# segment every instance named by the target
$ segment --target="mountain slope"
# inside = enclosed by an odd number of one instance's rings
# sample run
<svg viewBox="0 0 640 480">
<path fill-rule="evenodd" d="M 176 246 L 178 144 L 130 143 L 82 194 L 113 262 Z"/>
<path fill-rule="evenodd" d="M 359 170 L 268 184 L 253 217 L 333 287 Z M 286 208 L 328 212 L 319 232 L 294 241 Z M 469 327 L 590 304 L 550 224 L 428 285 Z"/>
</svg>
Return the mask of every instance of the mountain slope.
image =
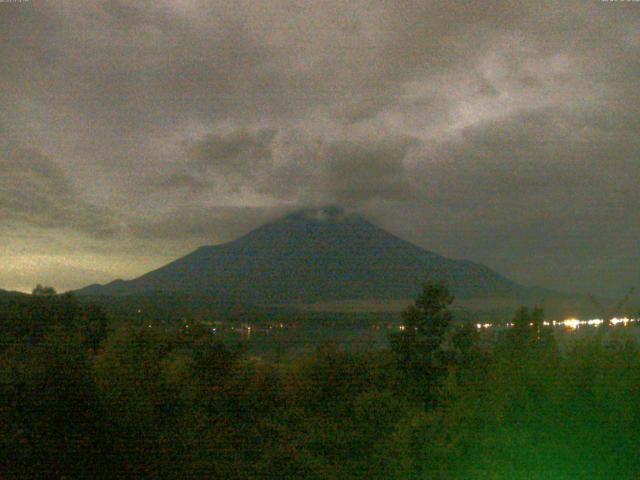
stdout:
<svg viewBox="0 0 640 480">
<path fill-rule="evenodd" d="M 25 296 L 27 295 L 21 292 L 11 291 L 0 289 L 0 298 L 19 297 Z"/>
<path fill-rule="evenodd" d="M 104 286 L 94 285 L 78 290 L 79 294 L 102 295 L 134 294 L 157 291 L 174 291 L 207 293 L 222 298 L 251 302 L 275 303 L 310 302 L 346 299 L 385 299 L 414 297 L 426 279 L 445 280 L 459 297 L 507 296 L 518 297 L 531 295 L 534 290 L 518 285 L 486 267 L 466 260 L 452 260 L 421 248 L 399 238 L 372 224 L 359 215 L 345 215 L 338 207 L 300 211 L 258 228 L 231 242 L 222 245 L 201 247 L 190 254 L 131 281 L 118 280 Z"/>
</svg>

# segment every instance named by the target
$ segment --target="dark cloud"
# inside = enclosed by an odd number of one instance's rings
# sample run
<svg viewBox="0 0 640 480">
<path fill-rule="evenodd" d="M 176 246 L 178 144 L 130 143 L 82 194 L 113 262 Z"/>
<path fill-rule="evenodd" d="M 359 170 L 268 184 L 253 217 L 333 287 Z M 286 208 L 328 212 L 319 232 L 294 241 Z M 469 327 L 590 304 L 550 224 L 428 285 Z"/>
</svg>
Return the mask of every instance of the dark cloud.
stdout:
<svg viewBox="0 0 640 480">
<path fill-rule="evenodd" d="M 373 198 L 409 200 L 414 193 L 414 186 L 409 173 L 405 167 L 404 161 L 410 149 L 418 145 L 417 140 L 409 138 L 390 138 L 369 143 L 342 141 L 329 145 L 328 159 L 323 173 L 325 177 L 322 182 L 330 200 L 340 203 L 351 204 L 359 204 Z"/>
<path fill-rule="evenodd" d="M 150 182 L 151 186 L 158 188 L 164 191 L 176 189 L 185 189 L 194 193 L 198 193 L 206 189 L 210 186 L 209 182 L 188 173 L 179 173 L 175 172 L 165 176 L 159 179 L 155 179 Z"/>
<path fill-rule="evenodd" d="M 504 271 L 510 271 L 519 281 L 544 284 L 557 288 L 612 292 L 611 285 L 632 286 L 640 280 L 640 270 L 637 265 L 637 240 L 640 236 L 640 226 L 633 221 L 640 199 L 635 179 L 640 177 L 640 164 L 631 160 L 639 144 L 623 130 L 616 132 L 596 128 L 582 117 L 560 112 L 541 111 L 535 114 L 524 114 L 463 131 L 459 137 L 439 145 L 430 152 L 415 172 L 419 190 L 413 194 L 412 204 L 402 205 L 406 226 L 396 224 L 392 227 L 419 243 L 453 255 L 477 259 Z M 383 222 L 393 215 L 393 209 L 381 216 Z"/>
<path fill-rule="evenodd" d="M 640 66 L 640 9 L 632 2 L 539 1 L 441 2 L 414 0 L 367 0 L 310 2 L 302 0 L 211 2 L 194 0 L 48 2 L 0 3 L 0 85 L 0 139 L 0 200 L 0 216 L 40 255 L 62 253 L 77 272 L 110 272 L 106 254 L 96 261 L 92 254 L 109 250 L 113 265 L 138 265 L 138 274 L 171 254 L 234 236 L 284 210 L 334 202 L 361 211 L 399 234 L 440 252 L 485 262 L 522 282 L 603 292 L 620 291 L 638 279 L 635 210 L 640 201 L 634 182 L 639 176 L 640 94 L 636 85 Z M 146 251 L 136 260 L 118 263 L 118 251 L 132 253 L 139 243 Z M 34 229 L 56 238 L 47 244 L 34 239 Z M 81 273 L 66 276 L 70 286 L 82 286 Z"/>
<path fill-rule="evenodd" d="M 93 236 L 111 235 L 118 229 L 113 216 L 107 209 L 89 204 L 78 196 L 62 169 L 38 151 L 13 145 L 9 142 L 3 142 L 0 157 L 0 169 L 3 173 L 0 177 L 0 214 L 6 223 L 18 223 L 45 228 L 79 230 Z"/>
<path fill-rule="evenodd" d="M 271 144 L 277 131 L 270 129 L 263 129 L 252 132 L 245 130 L 237 130 L 224 134 L 208 134 L 202 139 L 195 143 L 188 154 L 189 160 L 187 167 L 197 175 L 204 176 L 209 175 L 216 178 L 223 178 L 226 186 L 234 191 L 246 184 L 258 184 L 266 171 L 270 169 L 272 162 L 272 155 Z"/>
<path fill-rule="evenodd" d="M 177 167 L 178 171 L 170 173 L 155 183 L 160 187 L 186 188 L 192 192 L 203 191 L 206 187 L 233 192 L 248 191 L 303 205 L 311 203 L 340 203 L 348 206 L 357 205 L 376 197 L 392 199 L 401 198 L 410 199 L 413 186 L 404 162 L 411 149 L 420 146 L 418 139 L 393 137 L 368 140 L 332 140 L 304 137 L 292 132 L 278 132 L 272 129 L 260 129 L 252 132 L 240 129 L 223 134 L 208 134 L 187 148 L 186 161 Z"/>
<path fill-rule="evenodd" d="M 155 240 L 162 239 L 185 239 L 201 241 L 207 244 L 216 244 L 232 240 L 249 231 L 256 226 L 271 220 L 287 212 L 286 208 L 233 207 L 215 206 L 214 207 L 181 209 L 163 214 L 158 218 L 148 219 L 133 224 L 131 229 L 136 238 Z"/>
</svg>

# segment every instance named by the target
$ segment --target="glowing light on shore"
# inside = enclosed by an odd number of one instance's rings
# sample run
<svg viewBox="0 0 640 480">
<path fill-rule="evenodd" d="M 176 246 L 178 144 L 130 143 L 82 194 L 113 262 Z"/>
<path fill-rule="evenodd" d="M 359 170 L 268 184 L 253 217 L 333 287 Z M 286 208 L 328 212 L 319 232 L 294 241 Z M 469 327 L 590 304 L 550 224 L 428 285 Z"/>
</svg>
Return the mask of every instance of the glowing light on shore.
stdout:
<svg viewBox="0 0 640 480">
<path fill-rule="evenodd" d="M 559 323 L 571 329 L 575 329 L 579 327 L 581 322 L 580 321 L 580 320 L 574 318 L 570 318 L 560 322 Z"/>
<path fill-rule="evenodd" d="M 599 318 L 585 320 L 581 320 L 576 318 L 570 318 L 563 320 L 544 321 L 543 326 L 564 327 L 570 330 L 575 330 L 583 326 L 588 326 L 597 327 L 603 325 L 605 321 Z M 608 321 L 612 326 L 619 325 L 625 326 L 639 321 L 639 319 L 631 319 L 627 317 L 623 317 L 619 318 L 615 317 Z M 476 329 L 481 330 L 490 328 L 495 325 L 491 323 L 476 323 Z M 498 325 L 508 328 L 514 327 L 513 321 Z M 534 325 L 530 323 L 529 326 Z"/>
<path fill-rule="evenodd" d="M 612 318 L 609 322 L 613 325 L 622 324 L 625 326 L 630 322 L 635 320 L 630 320 L 629 318 L 625 317 L 621 318 Z"/>
<path fill-rule="evenodd" d="M 479 329 L 485 329 L 490 328 L 494 325 L 493 324 L 489 323 L 482 323 L 484 324 L 479 323 L 475 326 Z"/>
</svg>

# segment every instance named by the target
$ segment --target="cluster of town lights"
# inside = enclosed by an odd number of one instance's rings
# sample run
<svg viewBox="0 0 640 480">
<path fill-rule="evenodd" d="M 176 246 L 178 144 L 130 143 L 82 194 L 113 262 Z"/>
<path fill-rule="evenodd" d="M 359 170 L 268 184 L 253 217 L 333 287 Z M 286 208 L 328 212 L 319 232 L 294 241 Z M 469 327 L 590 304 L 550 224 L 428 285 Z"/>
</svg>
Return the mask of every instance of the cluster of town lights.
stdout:
<svg viewBox="0 0 640 480">
<path fill-rule="evenodd" d="M 544 321 L 542 326 L 555 326 L 564 327 L 571 330 L 574 330 L 582 326 L 598 326 L 604 323 L 603 319 L 580 320 L 575 318 L 569 318 L 569 319 L 558 321 Z M 638 319 L 631 319 L 627 317 L 618 318 L 614 317 L 608 321 L 612 325 L 621 325 L 626 326 L 630 323 L 638 322 Z M 491 323 L 480 323 L 476 324 L 478 330 L 491 328 L 495 325 Z M 503 324 L 507 327 L 513 327 L 514 323 Z M 533 327 L 533 322 L 529 324 Z"/>
</svg>

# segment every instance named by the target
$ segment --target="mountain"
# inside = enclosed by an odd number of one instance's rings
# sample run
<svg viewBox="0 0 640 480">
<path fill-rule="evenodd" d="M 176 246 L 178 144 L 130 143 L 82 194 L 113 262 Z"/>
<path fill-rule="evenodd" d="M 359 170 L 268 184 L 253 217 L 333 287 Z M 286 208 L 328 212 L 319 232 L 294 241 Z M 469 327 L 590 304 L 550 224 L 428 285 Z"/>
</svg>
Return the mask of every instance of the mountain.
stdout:
<svg viewBox="0 0 640 480">
<path fill-rule="evenodd" d="M 129 281 L 117 280 L 105 285 L 91 285 L 75 292 L 81 295 L 127 295 L 160 292 L 202 293 L 223 299 L 253 303 L 312 303 L 321 301 L 363 299 L 404 299 L 414 297 L 427 279 L 445 280 L 457 296 L 464 298 L 495 296 L 526 298 L 544 295 L 545 290 L 524 287 L 482 265 L 466 260 L 449 259 L 403 240 L 376 226 L 358 214 L 347 214 L 337 206 L 299 211 L 262 226 L 231 242 L 213 246 L 205 246 L 156 270 Z"/>
<path fill-rule="evenodd" d="M 20 292 L 10 291 L 0 289 L 0 301 L 17 299 L 18 298 L 22 298 L 27 297 L 27 295 L 23 293 Z"/>
</svg>

